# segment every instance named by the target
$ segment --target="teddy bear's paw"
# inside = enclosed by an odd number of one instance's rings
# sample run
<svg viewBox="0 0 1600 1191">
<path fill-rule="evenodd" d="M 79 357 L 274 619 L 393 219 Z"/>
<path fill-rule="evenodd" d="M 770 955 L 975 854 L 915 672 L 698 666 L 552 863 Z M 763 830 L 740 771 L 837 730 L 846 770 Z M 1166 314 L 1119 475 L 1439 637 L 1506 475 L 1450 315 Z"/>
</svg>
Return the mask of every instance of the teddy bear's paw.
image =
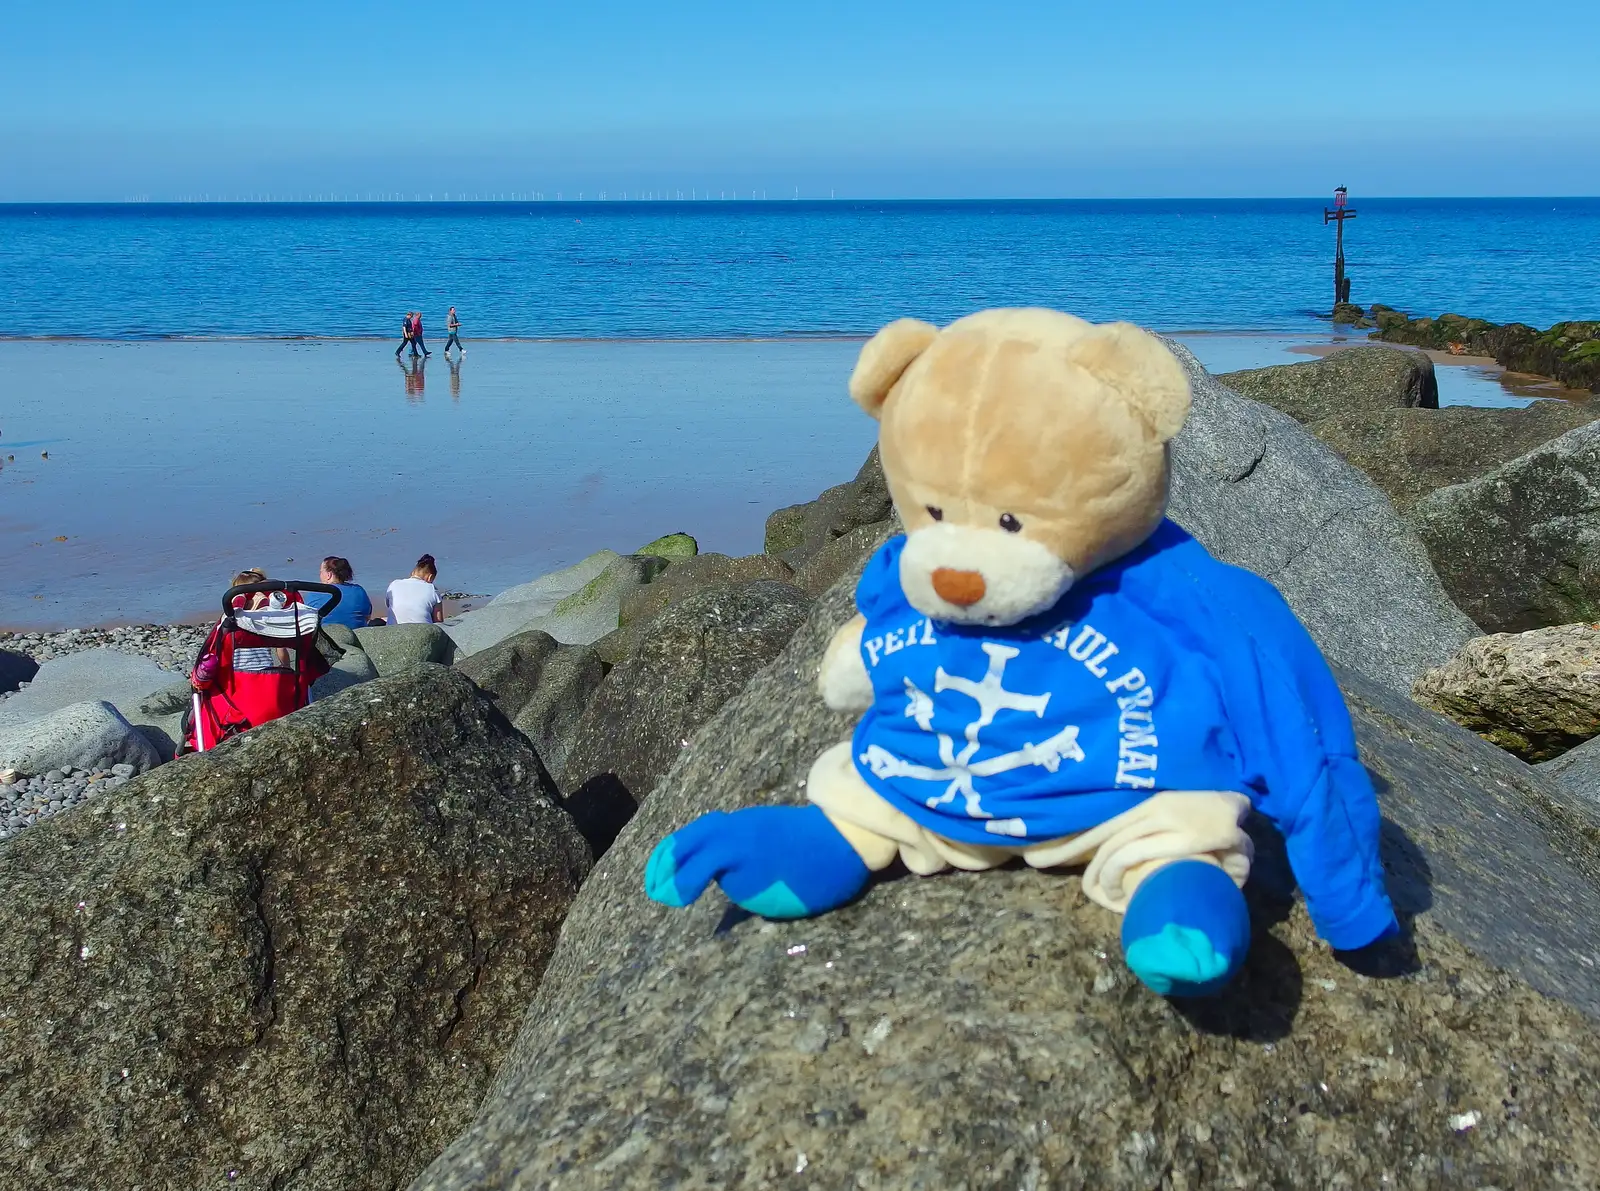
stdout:
<svg viewBox="0 0 1600 1191">
<path fill-rule="evenodd" d="M 1222 990 L 1230 981 L 1248 952 L 1251 925 L 1242 892 L 1222 868 L 1199 860 L 1185 860 L 1162 867 L 1138 886 L 1124 916 L 1122 939 L 1126 963 L 1140 980 L 1159 995 L 1177 997 L 1209 996 Z"/>
<path fill-rule="evenodd" d="M 1141 981 L 1159 995 L 1181 997 L 1208 995 L 1221 990 L 1233 976 L 1235 966 L 1228 957 L 1217 953 L 1209 937 L 1201 930 L 1169 923 L 1158 934 L 1139 939 L 1127 947 L 1125 957 L 1128 966 Z"/>
<path fill-rule="evenodd" d="M 852 899 L 867 883 L 870 873 L 856 852 L 817 806 L 748 808 L 731 813 L 710 812 L 659 842 L 646 865 L 646 894 L 659 903 L 678 907 L 690 905 L 715 880 L 732 902 L 751 912 L 771 919 L 793 919 L 822 913 Z"/>
</svg>

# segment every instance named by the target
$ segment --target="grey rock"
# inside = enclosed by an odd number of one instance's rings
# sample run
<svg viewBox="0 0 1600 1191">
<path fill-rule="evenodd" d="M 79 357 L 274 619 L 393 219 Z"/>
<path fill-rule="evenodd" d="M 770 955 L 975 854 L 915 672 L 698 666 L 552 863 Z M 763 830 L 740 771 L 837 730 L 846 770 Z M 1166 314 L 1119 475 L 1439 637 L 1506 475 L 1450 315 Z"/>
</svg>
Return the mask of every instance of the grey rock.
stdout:
<svg viewBox="0 0 1600 1191">
<path fill-rule="evenodd" d="M 798 571 L 830 542 L 860 527 L 881 521 L 890 516 L 892 502 L 875 445 L 853 480 L 829 489 L 815 500 L 776 511 L 768 517 L 765 529 L 764 552 L 780 556 Z"/>
<path fill-rule="evenodd" d="M 1470 480 L 1600 416 L 1600 404 L 1542 400 L 1522 408 L 1445 407 L 1440 409 L 1403 408 L 1376 410 L 1330 417 L 1309 426 L 1312 432 L 1340 456 L 1368 476 L 1403 514 L 1409 511 L 1420 499 L 1436 489 Z"/>
<path fill-rule="evenodd" d="M 1569 796 L 1600 808 L 1600 737 L 1594 737 L 1551 760 L 1539 763 L 1535 767 Z"/>
<path fill-rule="evenodd" d="M 1444 584 L 1458 605 L 1487 632 L 1520 632 L 1549 625 L 1600 620 L 1600 424 L 1591 421 L 1475 479 L 1434 491 L 1416 504 L 1411 516 Z"/>
<path fill-rule="evenodd" d="M 1248 569 L 1273 582 L 1331 660 L 1358 669 L 1404 694 L 1423 671 L 1442 664 L 1478 630 L 1449 600 L 1418 539 L 1381 492 L 1289 416 L 1235 394 L 1207 373 L 1182 344 L 1168 343 L 1190 374 L 1194 398 L 1189 420 L 1172 445 L 1172 485 L 1168 514 L 1197 538 L 1219 559 Z"/>
<path fill-rule="evenodd" d="M 1434 365 L 1425 353 L 1401 348 L 1364 346 L 1341 350 L 1314 361 L 1219 374 L 1217 381 L 1237 393 L 1273 407 L 1306 424 L 1353 412 L 1409 408 L 1438 409 L 1438 391 Z"/>
<path fill-rule="evenodd" d="M 573 743 L 583 711 L 604 677 L 604 668 L 597 653 L 589 646 L 560 644 L 546 632 L 530 630 L 463 660 L 458 667 L 530 741 L 550 772 L 560 772 Z"/>
<path fill-rule="evenodd" d="M 28 687 L 0 703 L 0 731 L 79 703 L 103 700 L 125 713 L 135 711 L 148 694 L 173 682 L 174 675 L 147 658 L 134 656 L 102 646 L 55 659 L 42 665 Z"/>
<path fill-rule="evenodd" d="M 380 677 L 387 677 L 423 663 L 451 664 L 455 659 L 456 645 L 439 624 L 400 624 L 368 627 L 353 630 L 352 635 L 371 661 Z"/>
<path fill-rule="evenodd" d="M 1249 895 L 1257 938 L 1239 983 L 1218 1003 L 1183 1008 L 1144 991 L 1119 963 L 1115 918 L 1080 897 L 1077 878 L 1012 869 L 880 880 L 852 905 L 814 920 L 774 924 L 732 913 L 716 893 L 686 911 L 655 906 L 642 895 L 644 861 L 660 837 L 707 810 L 799 801 L 810 761 L 849 732 L 853 718 L 828 711 L 812 691 L 818 660 L 831 631 L 852 612 L 848 577 L 824 597 L 788 647 L 696 736 L 579 893 L 540 991 L 476 1121 L 414 1184 L 413 1191 L 775 1184 L 799 1171 L 818 1186 L 1143 1188 L 1159 1186 L 1578 1186 L 1600 1182 L 1600 1091 L 1584 1059 L 1598 1045 L 1600 908 L 1595 827 L 1525 764 L 1353 672 L 1341 674 L 1386 814 L 1384 858 L 1420 964 L 1402 947 L 1351 958 L 1363 976 L 1315 941 L 1264 835 Z"/>
<path fill-rule="evenodd" d="M 161 763 L 163 759 L 157 749 L 109 703 L 98 701 L 67 705 L 38 718 L 0 728 L 0 770 L 10 769 L 29 774 L 54 774 L 52 781 L 62 781 L 61 768 L 91 765 L 101 759 L 130 764 L 141 772 Z"/>
<path fill-rule="evenodd" d="M 165 760 L 171 760 L 184 735 L 183 720 L 191 706 L 193 690 L 186 679 L 160 688 L 145 698 L 126 717 L 152 744 Z"/>
<path fill-rule="evenodd" d="M 598 856 L 698 730 L 764 665 L 777 655 L 806 616 L 809 600 L 792 585 L 763 580 L 740 584 L 722 584 L 699 590 L 651 620 L 636 654 L 609 672 L 580 719 L 574 743 L 558 776 L 569 808 Z"/>
<path fill-rule="evenodd" d="M 795 582 L 809 597 L 818 598 L 843 575 L 859 570 L 861 564 L 888 540 L 903 529 L 897 513 L 893 509 L 889 518 L 858 527 L 827 543 L 810 558 L 798 573 Z"/>
<path fill-rule="evenodd" d="M 39 669 L 38 663 L 26 654 L 0 649 L 0 693 L 15 691 L 22 685 L 31 682 Z"/>
<path fill-rule="evenodd" d="M 9 1143 L 0 1148 L 0 1187 L 275 1187 L 317 1191 L 374 1191 L 403 1186 L 471 1115 L 537 984 L 569 901 L 589 866 L 586 848 L 542 781 L 536 758 L 462 677 L 443 667 L 427 666 L 330 700 L 155 771 L 30 828 L 0 847 L 0 979 L 6 1023 L 0 1098 Z"/>
<path fill-rule="evenodd" d="M 377 679 L 379 674 L 372 661 L 362 649 L 347 649 L 331 666 L 330 671 L 312 683 L 312 700 L 324 699 L 356 685 Z"/>
<path fill-rule="evenodd" d="M 618 620 L 621 627 L 648 620 L 694 591 L 720 583 L 748 582 L 763 579 L 789 583 L 794 577 L 794 571 L 781 559 L 765 554 L 735 557 L 714 553 L 707 553 L 674 561 L 648 584 L 631 593 L 621 601 Z"/>
<path fill-rule="evenodd" d="M 499 594 L 486 606 L 449 619 L 444 626 L 465 658 L 520 633 L 536 629 L 547 632 L 563 644 L 591 644 L 617 628 L 621 601 L 668 566 L 668 559 L 654 555 L 620 556 L 604 550 L 572 567 Z"/>
<path fill-rule="evenodd" d="M 1528 762 L 1547 761 L 1600 733 L 1600 628 L 1576 623 L 1516 634 L 1498 634 L 1472 639 L 1444 666 L 1426 672 L 1413 687 L 1413 698 Z"/>
</svg>

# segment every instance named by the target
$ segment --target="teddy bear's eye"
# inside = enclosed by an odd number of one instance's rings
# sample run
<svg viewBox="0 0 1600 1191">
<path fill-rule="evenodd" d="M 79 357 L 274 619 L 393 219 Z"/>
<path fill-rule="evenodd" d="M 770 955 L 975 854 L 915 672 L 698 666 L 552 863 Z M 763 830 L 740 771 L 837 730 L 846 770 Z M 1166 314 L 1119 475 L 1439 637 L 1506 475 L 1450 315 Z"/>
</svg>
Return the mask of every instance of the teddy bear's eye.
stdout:
<svg viewBox="0 0 1600 1191">
<path fill-rule="evenodd" d="M 943 512 L 942 508 L 934 506 L 926 506 L 927 511 L 933 520 L 938 521 L 942 520 L 943 516 Z"/>
<path fill-rule="evenodd" d="M 1022 528 L 1022 524 L 1015 516 L 1010 513 L 1003 513 L 999 519 L 1000 526 L 1008 532 L 1013 533 L 1019 532 Z"/>
</svg>

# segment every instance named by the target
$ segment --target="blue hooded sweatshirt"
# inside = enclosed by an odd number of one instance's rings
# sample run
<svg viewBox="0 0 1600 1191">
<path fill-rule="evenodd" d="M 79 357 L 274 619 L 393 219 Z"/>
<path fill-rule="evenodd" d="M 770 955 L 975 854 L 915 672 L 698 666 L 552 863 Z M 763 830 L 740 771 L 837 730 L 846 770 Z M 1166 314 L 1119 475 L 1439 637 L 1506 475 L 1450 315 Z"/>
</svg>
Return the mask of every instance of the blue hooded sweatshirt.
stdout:
<svg viewBox="0 0 1600 1191">
<path fill-rule="evenodd" d="M 1166 520 L 1141 547 L 1081 580 L 1047 611 L 1013 626 L 969 626 L 928 619 L 908 604 L 898 579 L 904 536 L 888 541 L 867 564 L 855 597 L 866 622 L 860 649 L 876 695 L 853 735 L 857 771 L 891 804 L 937 836 L 976 845 L 1022 845 L 1052 840 L 1099 825 L 1162 790 L 1240 791 L 1279 829 L 1318 933 L 1337 949 L 1363 947 L 1395 924 L 1378 857 L 1379 811 L 1339 688 L 1318 649 L 1273 586 L 1250 572 L 1218 562 L 1182 528 Z"/>
</svg>

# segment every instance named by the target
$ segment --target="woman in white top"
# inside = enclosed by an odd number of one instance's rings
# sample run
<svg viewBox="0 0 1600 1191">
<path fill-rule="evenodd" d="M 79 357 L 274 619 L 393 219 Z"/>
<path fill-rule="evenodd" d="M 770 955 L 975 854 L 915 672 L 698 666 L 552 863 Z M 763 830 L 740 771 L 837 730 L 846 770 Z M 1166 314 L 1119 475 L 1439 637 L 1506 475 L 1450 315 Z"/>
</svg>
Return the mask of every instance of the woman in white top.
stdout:
<svg viewBox="0 0 1600 1191">
<path fill-rule="evenodd" d="M 387 588 L 386 601 L 390 624 L 419 623 L 437 623 L 443 620 L 442 600 L 433 583 L 437 575 L 435 560 L 431 554 L 424 554 L 418 561 L 409 577 L 393 581 Z"/>
</svg>

